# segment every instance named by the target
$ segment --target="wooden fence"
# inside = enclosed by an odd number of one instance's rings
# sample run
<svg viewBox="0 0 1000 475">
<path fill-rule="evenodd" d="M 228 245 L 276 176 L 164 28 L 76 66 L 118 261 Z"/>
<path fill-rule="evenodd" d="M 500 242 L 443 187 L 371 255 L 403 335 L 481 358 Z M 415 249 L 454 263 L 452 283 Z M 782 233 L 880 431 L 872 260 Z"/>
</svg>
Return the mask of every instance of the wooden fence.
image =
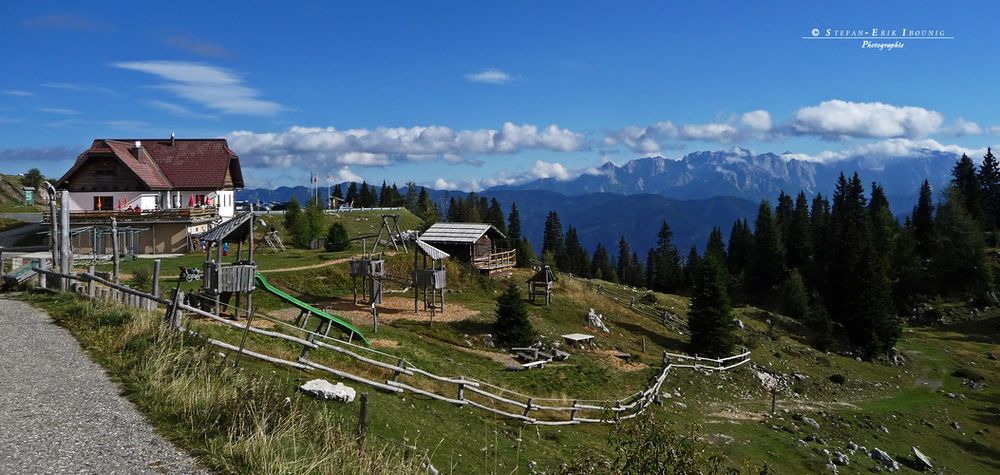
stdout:
<svg viewBox="0 0 1000 475">
<path fill-rule="evenodd" d="M 681 332 L 685 331 L 688 323 L 671 312 L 640 302 L 641 294 L 638 289 L 632 289 L 626 286 L 618 284 L 608 284 L 602 281 L 594 281 L 590 279 L 581 278 L 572 274 L 560 274 L 574 280 L 581 282 L 600 295 L 639 314 L 658 321 L 676 331 Z"/>
<path fill-rule="evenodd" d="M 105 298 L 149 310 L 163 304 L 166 308 L 164 323 L 175 330 L 191 332 L 183 327 L 183 313 L 198 316 L 238 331 L 276 339 L 300 349 L 299 355 L 294 361 L 248 349 L 244 346 L 245 338 L 237 345 L 212 338 L 204 338 L 208 344 L 257 359 L 306 371 L 320 371 L 390 393 L 412 393 L 463 407 L 467 406 L 529 424 L 555 426 L 588 423 L 614 423 L 636 417 L 659 398 L 661 388 L 672 368 L 686 368 L 722 371 L 733 369 L 749 361 L 750 351 L 722 359 L 705 358 L 664 352 L 663 366 L 642 390 L 621 398 L 596 400 L 569 398 L 546 398 L 527 395 L 471 378 L 441 376 L 422 369 L 400 357 L 298 327 L 290 323 L 258 313 L 243 323 L 224 318 L 184 303 L 183 291 L 174 290 L 171 299 L 166 299 L 113 283 L 90 272 L 73 275 L 39 269 L 39 280 L 46 276 L 49 282 L 61 279 L 73 281 L 70 287 L 81 296 L 99 299 Z M 317 361 L 315 355 L 349 358 L 356 366 L 354 371 L 335 368 L 325 361 Z M 250 325 L 256 318 L 272 324 L 270 330 Z M 383 374 L 384 378 L 371 376 L 371 374 Z"/>
</svg>

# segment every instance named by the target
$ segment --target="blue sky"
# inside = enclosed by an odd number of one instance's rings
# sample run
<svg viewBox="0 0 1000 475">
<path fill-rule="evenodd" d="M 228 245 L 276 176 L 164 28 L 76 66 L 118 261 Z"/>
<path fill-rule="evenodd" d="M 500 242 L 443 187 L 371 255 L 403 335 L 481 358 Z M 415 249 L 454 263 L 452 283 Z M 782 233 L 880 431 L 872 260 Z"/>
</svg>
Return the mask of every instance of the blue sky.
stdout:
<svg viewBox="0 0 1000 475">
<path fill-rule="evenodd" d="M 59 176 L 93 138 L 226 137 L 242 159 L 250 187 L 305 184 L 310 173 L 402 183 L 410 180 L 441 188 L 475 189 L 543 177 L 570 178 L 610 160 L 619 163 L 649 154 L 678 158 L 691 151 L 743 147 L 762 152 L 789 153 L 788 158 L 831 161 L 859 155 L 906 157 L 939 150 L 979 154 L 1000 137 L 995 108 L 1000 102 L 1000 50 L 992 2 L 836 2 L 690 2 L 353 2 L 243 2 L 197 3 L 98 2 L 85 8 L 76 2 L 2 2 L 0 10 L 0 152 L 0 172 L 15 173 L 35 165 L 48 175 Z M 903 29 L 919 31 L 893 50 L 864 48 L 862 39 L 810 41 L 814 27 L 821 37 L 841 35 L 904 36 Z M 896 39 L 877 38 L 869 43 L 894 43 Z"/>
</svg>

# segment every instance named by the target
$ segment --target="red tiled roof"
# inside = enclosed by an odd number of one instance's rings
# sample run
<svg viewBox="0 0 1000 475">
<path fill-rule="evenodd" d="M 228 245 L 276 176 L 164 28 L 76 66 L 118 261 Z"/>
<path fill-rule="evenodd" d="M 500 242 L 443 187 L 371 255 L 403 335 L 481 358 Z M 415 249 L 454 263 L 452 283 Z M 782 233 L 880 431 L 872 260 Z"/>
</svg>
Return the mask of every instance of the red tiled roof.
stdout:
<svg viewBox="0 0 1000 475">
<path fill-rule="evenodd" d="M 152 190 L 175 189 L 219 189 L 224 186 L 227 171 L 230 171 L 233 183 L 236 188 L 243 188 L 243 181 L 238 158 L 228 146 L 226 139 L 177 139 L 172 142 L 170 139 L 96 139 L 89 149 L 81 154 L 74 165 L 60 181 L 65 181 L 86 161 L 91 154 L 103 154 L 112 153 L 142 181 Z M 141 142 L 144 153 L 140 159 L 136 158 L 134 145 L 137 140 Z"/>
</svg>

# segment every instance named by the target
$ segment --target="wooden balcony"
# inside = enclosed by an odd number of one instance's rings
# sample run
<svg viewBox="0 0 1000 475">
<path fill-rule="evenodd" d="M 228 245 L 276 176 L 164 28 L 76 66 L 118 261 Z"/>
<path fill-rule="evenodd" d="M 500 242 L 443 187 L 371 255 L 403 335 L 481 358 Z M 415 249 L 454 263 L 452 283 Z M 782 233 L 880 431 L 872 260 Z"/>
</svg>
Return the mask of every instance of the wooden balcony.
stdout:
<svg viewBox="0 0 1000 475">
<path fill-rule="evenodd" d="M 514 267 L 516 264 L 516 250 L 498 251 L 485 256 L 473 258 L 472 265 L 477 269 L 490 272 L 500 271 Z"/>
<path fill-rule="evenodd" d="M 218 217 L 218 208 L 186 208 L 133 211 L 123 210 L 93 211 L 71 211 L 70 219 L 73 224 L 107 224 L 112 216 L 120 223 L 154 223 L 158 222 L 165 223 L 171 222 L 180 223 L 197 223 L 208 222 Z M 48 213 L 43 213 L 43 221 L 47 223 L 50 217 Z"/>
</svg>

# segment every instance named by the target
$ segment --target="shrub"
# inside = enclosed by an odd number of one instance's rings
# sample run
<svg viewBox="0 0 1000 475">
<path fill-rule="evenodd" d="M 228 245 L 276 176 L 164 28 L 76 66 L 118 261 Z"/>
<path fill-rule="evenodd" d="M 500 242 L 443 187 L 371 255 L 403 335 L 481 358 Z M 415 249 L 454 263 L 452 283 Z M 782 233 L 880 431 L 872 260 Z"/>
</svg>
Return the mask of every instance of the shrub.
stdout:
<svg viewBox="0 0 1000 475">
<path fill-rule="evenodd" d="M 151 280 L 151 276 L 150 271 L 144 268 L 138 268 L 133 271 L 132 282 L 133 287 L 138 290 L 143 290 L 145 291 L 150 289 Z"/>
<path fill-rule="evenodd" d="M 340 223 L 338 222 L 331 225 L 328 230 L 324 246 L 326 251 L 333 252 L 346 250 L 350 248 L 351 244 L 346 228 Z"/>
<path fill-rule="evenodd" d="M 830 381 L 836 384 L 842 385 L 846 383 L 846 379 L 844 375 L 837 373 L 839 374 L 834 374 L 829 377 Z"/>
<path fill-rule="evenodd" d="M 503 293 L 497 298 L 494 331 L 497 344 L 504 347 L 521 347 L 530 345 L 534 342 L 537 335 L 528 317 L 527 305 L 523 299 L 517 284 L 511 282 Z"/>
</svg>

